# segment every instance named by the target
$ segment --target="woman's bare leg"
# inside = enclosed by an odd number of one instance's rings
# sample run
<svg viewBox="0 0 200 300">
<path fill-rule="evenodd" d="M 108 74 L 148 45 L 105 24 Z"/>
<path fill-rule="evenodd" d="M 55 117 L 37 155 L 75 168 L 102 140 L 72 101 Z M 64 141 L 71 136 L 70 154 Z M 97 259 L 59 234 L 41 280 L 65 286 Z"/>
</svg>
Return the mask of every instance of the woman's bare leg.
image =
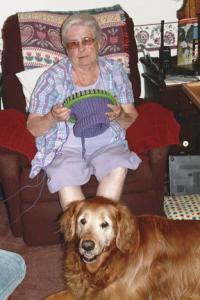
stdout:
<svg viewBox="0 0 200 300">
<path fill-rule="evenodd" d="M 99 184 L 96 195 L 97 194 L 98 196 L 102 196 L 119 202 L 122 192 L 127 173 L 127 169 L 125 168 L 120 167 L 115 169 L 114 169 L 110 172 L 104 177 L 103 178 Z"/>
<path fill-rule="evenodd" d="M 80 186 L 70 186 L 68 187 L 63 187 L 59 192 L 60 203 L 63 211 L 64 211 L 66 206 L 71 202 L 78 200 L 82 200 L 86 198 L 85 197 Z"/>
</svg>

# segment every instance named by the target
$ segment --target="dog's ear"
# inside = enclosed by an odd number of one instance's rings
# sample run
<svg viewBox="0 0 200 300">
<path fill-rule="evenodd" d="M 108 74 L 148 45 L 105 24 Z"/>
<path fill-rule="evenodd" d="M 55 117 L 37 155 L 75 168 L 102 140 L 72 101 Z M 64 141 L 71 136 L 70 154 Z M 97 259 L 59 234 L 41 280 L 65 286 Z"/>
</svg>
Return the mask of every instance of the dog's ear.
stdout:
<svg viewBox="0 0 200 300">
<path fill-rule="evenodd" d="M 59 221 L 60 229 L 61 233 L 63 233 L 65 241 L 71 241 L 75 236 L 76 222 L 76 218 L 79 211 L 83 204 L 84 199 L 80 201 L 74 201 L 69 204 L 66 208 L 65 212 L 62 215 Z"/>
<path fill-rule="evenodd" d="M 124 253 L 128 251 L 135 235 L 135 229 L 136 231 L 135 225 L 136 227 L 134 216 L 126 206 L 121 204 L 118 204 L 117 207 L 118 211 L 117 216 L 117 228 L 116 245 L 118 249 Z"/>
</svg>

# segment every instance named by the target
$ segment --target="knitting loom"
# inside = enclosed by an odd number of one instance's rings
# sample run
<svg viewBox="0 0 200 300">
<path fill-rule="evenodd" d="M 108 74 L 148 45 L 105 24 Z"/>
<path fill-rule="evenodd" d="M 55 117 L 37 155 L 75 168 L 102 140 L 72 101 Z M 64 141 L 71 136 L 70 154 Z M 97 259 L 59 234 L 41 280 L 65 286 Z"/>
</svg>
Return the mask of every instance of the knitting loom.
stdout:
<svg viewBox="0 0 200 300">
<path fill-rule="evenodd" d="M 70 108 L 75 104 L 81 101 L 90 100 L 94 99 L 95 100 L 99 101 L 103 99 L 105 100 L 105 99 L 109 101 L 111 104 L 116 105 L 117 103 L 117 101 L 115 97 L 109 92 L 105 90 L 97 89 L 90 89 L 82 91 L 73 94 L 68 97 L 67 98 L 63 103 L 64 107 Z M 75 121 L 76 120 L 72 117 L 70 117 L 69 121 L 74 123 Z"/>
</svg>

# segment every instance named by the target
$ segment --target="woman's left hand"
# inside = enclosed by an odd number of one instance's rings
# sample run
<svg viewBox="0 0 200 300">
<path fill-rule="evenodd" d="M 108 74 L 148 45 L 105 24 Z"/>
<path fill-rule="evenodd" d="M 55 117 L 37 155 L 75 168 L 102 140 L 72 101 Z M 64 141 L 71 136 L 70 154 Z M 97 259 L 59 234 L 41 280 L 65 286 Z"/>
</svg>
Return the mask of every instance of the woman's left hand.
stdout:
<svg viewBox="0 0 200 300">
<path fill-rule="evenodd" d="M 110 121 L 116 120 L 122 128 L 127 129 L 136 119 L 138 115 L 138 113 L 133 104 L 134 103 L 129 103 L 120 105 L 118 104 L 116 105 L 108 104 L 108 109 L 109 107 L 110 111 L 106 113 Z"/>
<path fill-rule="evenodd" d="M 108 117 L 110 121 L 112 121 L 119 118 L 119 116 L 120 118 L 123 112 L 123 109 L 120 104 L 116 105 L 109 104 L 107 105 L 110 110 L 105 114 L 108 116 Z"/>
</svg>

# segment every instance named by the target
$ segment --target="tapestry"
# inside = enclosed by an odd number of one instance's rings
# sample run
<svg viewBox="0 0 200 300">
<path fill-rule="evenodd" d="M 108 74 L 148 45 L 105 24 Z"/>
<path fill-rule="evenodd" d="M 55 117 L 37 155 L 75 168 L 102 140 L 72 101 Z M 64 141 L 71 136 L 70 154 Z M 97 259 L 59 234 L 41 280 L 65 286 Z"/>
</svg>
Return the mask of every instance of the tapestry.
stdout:
<svg viewBox="0 0 200 300">
<path fill-rule="evenodd" d="M 61 44 L 60 31 L 61 26 L 66 17 L 75 12 L 59 12 L 37 11 L 35 12 L 28 12 L 18 13 L 18 17 L 20 26 L 20 30 L 22 49 L 23 61 L 25 69 L 49 66 L 57 62 L 65 56 L 65 51 L 63 45 Z M 129 69 L 128 40 L 128 34 L 125 14 L 119 5 L 112 6 L 114 7 L 91 10 L 86 10 L 92 13 L 99 23 L 103 33 L 103 37 L 100 52 L 99 54 L 105 56 L 121 61 L 124 65 L 128 73 Z"/>
</svg>

